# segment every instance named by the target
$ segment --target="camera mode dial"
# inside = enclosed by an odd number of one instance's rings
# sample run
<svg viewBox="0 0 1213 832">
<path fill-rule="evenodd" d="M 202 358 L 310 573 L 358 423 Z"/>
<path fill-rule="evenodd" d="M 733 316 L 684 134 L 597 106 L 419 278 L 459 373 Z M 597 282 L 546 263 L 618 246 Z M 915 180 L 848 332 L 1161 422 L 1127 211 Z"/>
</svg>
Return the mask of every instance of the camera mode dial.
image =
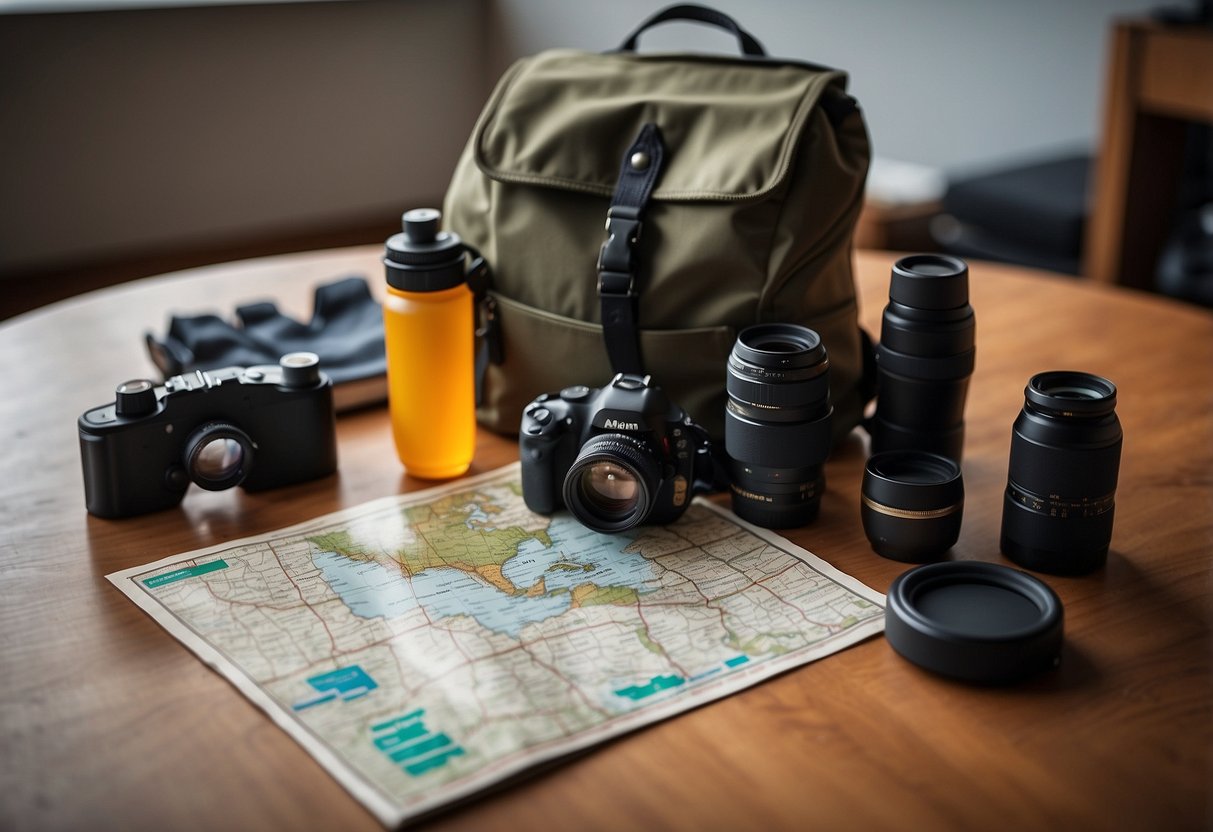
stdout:
<svg viewBox="0 0 1213 832">
<path fill-rule="evenodd" d="M 155 411 L 157 402 L 154 382 L 147 379 L 136 379 L 123 382 L 116 387 L 115 411 L 119 416 L 131 418 L 143 416 Z"/>
</svg>

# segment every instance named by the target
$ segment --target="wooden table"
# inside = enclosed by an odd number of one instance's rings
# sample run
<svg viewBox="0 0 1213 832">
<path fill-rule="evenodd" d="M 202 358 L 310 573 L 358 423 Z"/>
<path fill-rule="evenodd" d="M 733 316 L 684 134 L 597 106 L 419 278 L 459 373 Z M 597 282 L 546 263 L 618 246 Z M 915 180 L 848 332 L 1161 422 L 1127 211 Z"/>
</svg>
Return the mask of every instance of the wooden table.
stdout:
<svg viewBox="0 0 1213 832">
<path fill-rule="evenodd" d="M 1066 646 L 1060 670 L 1011 689 L 976 688 L 940 679 L 905 662 L 879 637 L 709 706 L 645 729 L 423 824 L 443 829 L 610 829 L 875 828 L 888 829 L 1195 829 L 1213 825 L 1213 695 L 1210 630 L 1213 568 L 1213 316 L 1166 300 L 1009 267 L 975 264 L 971 275 L 980 353 L 969 396 L 965 525 L 952 557 L 1001 562 L 997 543 L 1011 429 L 1029 375 L 1056 367 L 1090 370 L 1116 380 L 1125 441 L 1112 550 L 1106 569 L 1084 578 L 1045 578 L 1066 605 Z M 403 474 L 393 455 L 384 408 L 341 417 L 339 476 L 261 495 L 190 491 L 181 508 L 121 522 L 97 520 L 84 511 L 74 420 L 86 407 L 111 399 L 115 382 L 151 372 L 139 338 L 145 329 L 162 330 L 170 310 L 230 309 L 235 302 L 275 295 L 284 310 L 308 317 L 311 285 L 353 272 L 380 275 L 377 249 L 356 248 L 210 267 L 96 292 L 0 325 L 5 444 L 0 461 L 2 668 L 0 675 L 0 829 L 375 829 L 378 824 L 289 737 L 104 580 L 104 574 L 194 548 L 271 529 L 422 485 Z M 873 555 L 858 525 L 859 483 L 867 444 L 856 432 L 831 458 L 821 518 L 789 537 L 882 592 L 906 566 Z M 893 255 L 862 252 L 857 258 L 864 322 L 877 333 Z M 482 434 L 473 471 L 490 469 L 516 458 L 514 442 Z"/>
</svg>

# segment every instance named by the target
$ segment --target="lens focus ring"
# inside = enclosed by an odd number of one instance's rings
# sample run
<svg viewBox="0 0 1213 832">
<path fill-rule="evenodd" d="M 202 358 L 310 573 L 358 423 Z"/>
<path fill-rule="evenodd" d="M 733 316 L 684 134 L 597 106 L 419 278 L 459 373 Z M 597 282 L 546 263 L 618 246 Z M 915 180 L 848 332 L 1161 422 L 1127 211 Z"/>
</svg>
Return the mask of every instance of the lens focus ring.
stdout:
<svg viewBox="0 0 1213 832">
<path fill-rule="evenodd" d="M 735 402 L 729 401 L 726 406 L 725 423 L 725 442 L 728 455 L 738 461 L 765 468 L 804 468 L 822 464 L 828 455 L 831 439 L 832 406 L 816 419 L 791 423 L 774 423 L 751 420 Z"/>
</svg>

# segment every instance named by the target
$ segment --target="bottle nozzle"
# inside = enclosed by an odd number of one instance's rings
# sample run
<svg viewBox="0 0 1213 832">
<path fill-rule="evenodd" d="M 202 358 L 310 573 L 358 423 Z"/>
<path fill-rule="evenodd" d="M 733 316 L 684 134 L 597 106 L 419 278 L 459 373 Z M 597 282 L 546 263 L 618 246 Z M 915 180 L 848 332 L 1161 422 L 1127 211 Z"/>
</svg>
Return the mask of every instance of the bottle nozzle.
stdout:
<svg viewBox="0 0 1213 832">
<path fill-rule="evenodd" d="M 421 244 L 434 242 L 437 237 L 441 214 L 439 210 L 431 208 L 419 208 L 410 210 L 404 213 L 402 219 L 403 232 L 410 242 Z"/>
</svg>

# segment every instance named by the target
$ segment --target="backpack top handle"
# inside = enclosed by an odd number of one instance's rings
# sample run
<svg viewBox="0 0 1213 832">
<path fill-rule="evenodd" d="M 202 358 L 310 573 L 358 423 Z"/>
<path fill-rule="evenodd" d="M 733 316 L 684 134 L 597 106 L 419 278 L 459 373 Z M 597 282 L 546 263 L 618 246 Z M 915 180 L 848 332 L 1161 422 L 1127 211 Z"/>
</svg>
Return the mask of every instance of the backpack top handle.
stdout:
<svg viewBox="0 0 1213 832">
<path fill-rule="evenodd" d="M 694 4 L 679 4 L 661 10 L 643 22 L 626 38 L 617 51 L 624 52 L 636 52 L 639 36 L 646 30 L 662 23 L 673 21 L 687 21 L 705 23 L 725 30 L 734 34 L 737 38 L 742 54 L 749 57 L 766 57 L 766 51 L 759 41 L 746 31 L 731 17 L 714 9 Z"/>
</svg>

